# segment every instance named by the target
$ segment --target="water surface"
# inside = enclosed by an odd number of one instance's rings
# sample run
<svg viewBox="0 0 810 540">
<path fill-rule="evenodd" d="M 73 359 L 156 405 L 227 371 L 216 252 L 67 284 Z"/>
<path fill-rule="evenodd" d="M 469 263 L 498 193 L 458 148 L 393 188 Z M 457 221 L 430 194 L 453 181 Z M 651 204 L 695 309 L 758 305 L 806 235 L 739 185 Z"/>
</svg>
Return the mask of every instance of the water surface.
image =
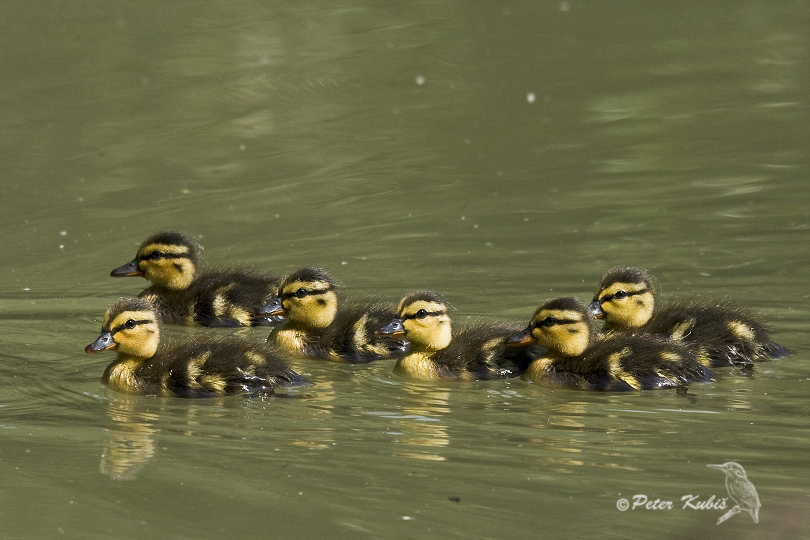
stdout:
<svg viewBox="0 0 810 540">
<path fill-rule="evenodd" d="M 259 535 L 283 538 L 761 538 L 802 538 L 808 533 L 808 470 L 807 266 L 810 223 L 807 2 L 749 2 L 739 4 L 526 2 L 483 4 L 441 1 L 398 6 L 366 2 L 232 2 L 213 5 L 111 2 L 74 4 L 8 3 L 1 8 L 0 181 L 2 218 L 0 377 L 0 496 L 3 538 L 238 538 Z M 652 269 L 666 294 L 730 297 L 762 313 L 794 357 L 758 366 L 753 377 L 722 369 L 720 382 L 691 388 L 687 397 L 668 392 L 615 395 L 544 389 L 519 380 L 430 385 L 392 376 L 390 361 L 351 367 L 301 360 L 294 367 L 315 382 L 307 399 L 232 398 L 192 400 L 122 396 L 98 382 L 110 355 L 84 356 L 82 348 L 96 337 L 104 309 L 118 296 L 138 294 L 146 281 L 108 279 L 109 270 L 131 259 L 144 236 L 161 229 L 184 230 L 200 238 L 209 262 L 267 269 L 280 274 L 305 264 L 323 265 L 342 281 L 347 293 L 396 299 L 417 288 L 438 289 L 456 306 L 456 321 L 500 319 L 524 323 L 541 300 L 562 294 L 589 299 L 602 272 L 618 263 Z M 707 463 L 741 462 L 763 502 L 758 525 L 745 513 L 716 526 L 721 510 L 681 510 L 682 495 L 727 497 L 722 474 Z M 617 500 L 638 495 L 677 502 L 673 510 L 617 510 Z M 248 328 L 241 333 L 260 341 L 267 331 Z M 173 339 L 193 331 L 170 327 Z"/>
</svg>

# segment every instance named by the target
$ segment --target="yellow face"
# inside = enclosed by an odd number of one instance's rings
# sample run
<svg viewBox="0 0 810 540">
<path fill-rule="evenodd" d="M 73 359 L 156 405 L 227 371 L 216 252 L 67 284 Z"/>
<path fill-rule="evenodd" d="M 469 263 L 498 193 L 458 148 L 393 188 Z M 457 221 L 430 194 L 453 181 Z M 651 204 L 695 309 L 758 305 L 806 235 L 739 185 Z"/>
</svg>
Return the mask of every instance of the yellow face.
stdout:
<svg viewBox="0 0 810 540">
<path fill-rule="evenodd" d="M 413 350 L 439 351 L 450 344 L 452 337 L 451 319 L 448 313 L 448 305 L 439 302 L 424 300 L 416 300 L 406 305 L 400 304 L 398 314 L 406 333 L 405 339 L 410 342 Z"/>
<path fill-rule="evenodd" d="M 327 281 L 318 281 L 297 280 L 284 284 L 279 294 L 285 316 L 293 323 L 312 328 L 323 328 L 330 325 L 334 320 L 337 310 L 337 296 L 334 285 Z"/>
<path fill-rule="evenodd" d="M 530 334 L 536 341 L 540 345 L 565 356 L 577 356 L 582 354 L 589 345 L 591 337 L 591 326 L 587 320 L 587 313 L 569 309 L 547 309 L 541 308 L 534 316 L 529 326 Z"/>
<path fill-rule="evenodd" d="M 126 309 L 122 311 L 115 309 L 115 305 L 106 312 L 100 337 L 85 349 L 88 353 L 98 352 L 106 350 L 115 350 L 124 355 L 142 358 L 149 358 L 154 356 L 160 341 L 160 330 L 154 310 L 144 310 Z"/>
<path fill-rule="evenodd" d="M 195 277 L 196 269 L 192 256 L 191 247 L 179 244 L 151 243 L 142 247 L 136 255 L 137 267 L 143 274 L 145 278 L 155 284 L 172 289 L 181 290 L 187 288 Z"/>
<path fill-rule="evenodd" d="M 643 282 L 614 282 L 597 291 L 592 306 L 597 306 L 601 308 L 606 325 L 616 328 L 639 328 L 648 322 L 652 316 L 654 305 L 654 298 L 653 291 L 648 284 Z"/>
</svg>

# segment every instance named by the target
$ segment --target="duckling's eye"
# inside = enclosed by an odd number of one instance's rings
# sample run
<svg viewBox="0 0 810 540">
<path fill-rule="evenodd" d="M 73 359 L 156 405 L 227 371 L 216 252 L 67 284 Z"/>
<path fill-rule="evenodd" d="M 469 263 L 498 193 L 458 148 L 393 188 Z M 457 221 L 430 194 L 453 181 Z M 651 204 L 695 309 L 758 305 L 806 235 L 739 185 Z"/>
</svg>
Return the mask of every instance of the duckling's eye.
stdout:
<svg viewBox="0 0 810 540">
<path fill-rule="evenodd" d="M 415 314 L 415 318 L 421 319 L 425 318 L 428 314 L 427 310 L 423 309 L 419 309 Z"/>
<path fill-rule="evenodd" d="M 554 325 L 558 323 L 558 319 L 552 316 L 549 316 L 540 321 L 537 326 L 545 327 L 549 327 Z"/>
<path fill-rule="evenodd" d="M 128 329 L 131 329 L 135 327 L 136 325 L 135 321 L 133 319 L 129 319 L 124 323 L 124 327 Z"/>
<path fill-rule="evenodd" d="M 295 297 L 299 298 L 303 298 L 308 295 L 307 294 L 307 290 L 306 289 L 302 287 L 297 290 L 294 294 Z"/>
<path fill-rule="evenodd" d="M 623 299 L 627 297 L 628 293 L 624 290 L 620 290 L 613 294 L 613 299 Z"/>
<path fill-rule="evenodd" d="M 147 255 L 143 256 L 143 259 L 149 260 L 150 259 L 159 259 L 164 258 L 165 254 L 165 253 L 159 250 L 155 250 Z"/>
</svg>

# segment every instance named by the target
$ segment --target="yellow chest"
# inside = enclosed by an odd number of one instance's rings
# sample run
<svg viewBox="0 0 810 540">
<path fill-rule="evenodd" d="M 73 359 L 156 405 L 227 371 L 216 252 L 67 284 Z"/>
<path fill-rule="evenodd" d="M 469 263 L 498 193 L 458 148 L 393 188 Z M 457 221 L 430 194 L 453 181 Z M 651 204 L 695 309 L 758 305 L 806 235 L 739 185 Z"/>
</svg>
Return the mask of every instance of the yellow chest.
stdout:
<svg viewBox="0 0 810 540">
<path fill-rule="evenodd" d="M 524 379 L 540 384 L 546 382 L 549 377 L 549 369 L 554 359 L 545 357 L 546 358 L 538 358 L 532 362 L 523 376 Z"/>
<path fill-rule="evenodd" d="M 304 351 L 306 340 L 306 333 L 300 330 L 294 329 L 281 329 L 274 334 L 274 342 L 276 346 L 292 354 L 301 356 L 305 356 Z"/>
<path fill-rule="evenodd" d="M 415 352 L 407 355 L 398 360 L 394 368 L 394 372 L 402 376 L 418 380 L 427 381 L 432 381 L 444 379 L 439 372 L 435 364 L 432 360 L 430 354 L 421 352 Z"/>
<path fill-rule="evenodd" d="M 121 360 L 119 359 L 108 367 L 102 382 L 112 389 L 119 392 L 133 394 L 142 394 L 143 390 L 134 372 L 135 368 L 140 364 L 139 360 L 133 359 Z"/>
</svg>

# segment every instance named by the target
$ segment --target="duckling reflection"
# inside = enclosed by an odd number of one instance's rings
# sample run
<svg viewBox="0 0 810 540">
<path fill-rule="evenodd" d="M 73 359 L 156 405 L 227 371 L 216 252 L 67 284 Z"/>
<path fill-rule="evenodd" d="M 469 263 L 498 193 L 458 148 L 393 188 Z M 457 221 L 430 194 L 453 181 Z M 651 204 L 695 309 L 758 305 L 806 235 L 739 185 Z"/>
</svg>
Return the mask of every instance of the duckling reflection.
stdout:
<svg viewBox="0 0 810 540">
<path fill-rule="evenodd" d="M 642 470 L 645 465 L 636 460 L 640 448 L 649 444 L 649 434 L 662 430 L 669 433 L 670 429 L 660 422 L 659 416 L 642 415 L 648 422 L 648 429 L 629 422 L 625 412 L 619 412 L 633 407 L 631 400 L 635 395 L 621 393 L 602 395 L 590 401 L 564 399 L 566 395 L 538 386 L 534 398 L 529 404 L 527 417 L 531 431 L 526 444 L 535 448 L 533 460 L 548 464 L 549 470 L 557 473 L 570 474 L 584 467 L 618 469 L 630 471 Z M 664 399 L 680 399 L 679 397 L 662 395 Z M 596 395 L 578 393 L 577 396 L 587 397 Z M 539 395 L 541 390 L 546 390 L 547 394 Z"/>
<path fill-rule="evenodd" d="M 394 306 L 382 302 L 366 300 L 339 301 L 337 282 L 323 268 L 305 267 L 286 276 L 279 287 L 278 297 L 258 311 L 260 316 L 283 316 L 288 320 L 284 325 L 274 328 L 267 340 L 290 354 L 349 363 L 361 363 L 400 356 L 407 346 L 401 341 L 385 336 L 375 335 L 375 330 L 395 317 Z"/>
<path fill-rule="evenodd" d="M 450 394 L 449 390 L 419 384 L 408 383 L 403 387 L 408 395 L 408 402 L 403 405 L 400 413 L 387 415 L 385 417 L 394 420 L 397 432 L 401 433 L 394 442 L 402 447 L 395 450 L 391 453 L 396 456 L 422 461 L 443 461 L 447 459 L 440 450 L 450 445 L 450 437 L 447 425 L 444 420 L 451 410 L 449 402 Z"/>
<path fill-rule="evenodd" d="M 140 403 L 133 400 L 131 396 L 112 396 L 108 404 L 107 413 L 110 420 L 110 425 L 99 465 L 99 471 L 115 480 L 130 480 L 135 479 L 148 461 L 154 457 L 156 450 L 154 435 L 157 430 L 153 427 L 159 416 L 146 410 L 140 410 Z"/>
<path fill-rule="evenodd" d="M 184 233 L 165 231 L 149 236 L 140 246 L 133 260 L 113 270 L 110 275 L 114 277 L 144 277 L 153 284 L 138 296 L 154 304 L 163 323 L 171 324 L 232 327 L 237 326 L 271 325 L 283 321 L 280 317 L 263 318 L 254 316 L 257 310 L 273 298 L 280 281 L 277 277 L 254 271 L 232 269 L 204 272 L 199 272 L 202 261 L 202 247 Z"/>
<path fill-rule="evenodd" d="M 747 310 L 727 302 L 692 299 L 663 305 L 656 302 L 657 293 L 653 278 L 646 270 L 629 267 L 615 267 L 604 275 L 597 288 L 590 310 L 595 317 L 605 320 L 605 330 L 625 331 L 630 330 L 653 334 L 660 334 L 698 348 L 700 356 L 707 359 L 704 363 L 712 367 L 737 366 L 750 367 L 754 362 L 782 358 L 790 355 L 789 350 L 770 339 L 768 330 L 764 323 Z"/>
<path fill-rule="evenodd" d="M 548 300 L 537 309 L 527 329 L 509 338 L 508 345 L 518 347 L 537 344 L 548 348 L 548 354 L 533 361 L 523 377 L 536 383 L 566 388 L 619 391 L 681 387 L 693 382 L 705 382 L 714 380 L 714 374 L 699 362 L 694 350 L 667 338 L 643 334 L 609 334 L 597 337 L 588 307 L 575 297 Z"/>
</svg>

